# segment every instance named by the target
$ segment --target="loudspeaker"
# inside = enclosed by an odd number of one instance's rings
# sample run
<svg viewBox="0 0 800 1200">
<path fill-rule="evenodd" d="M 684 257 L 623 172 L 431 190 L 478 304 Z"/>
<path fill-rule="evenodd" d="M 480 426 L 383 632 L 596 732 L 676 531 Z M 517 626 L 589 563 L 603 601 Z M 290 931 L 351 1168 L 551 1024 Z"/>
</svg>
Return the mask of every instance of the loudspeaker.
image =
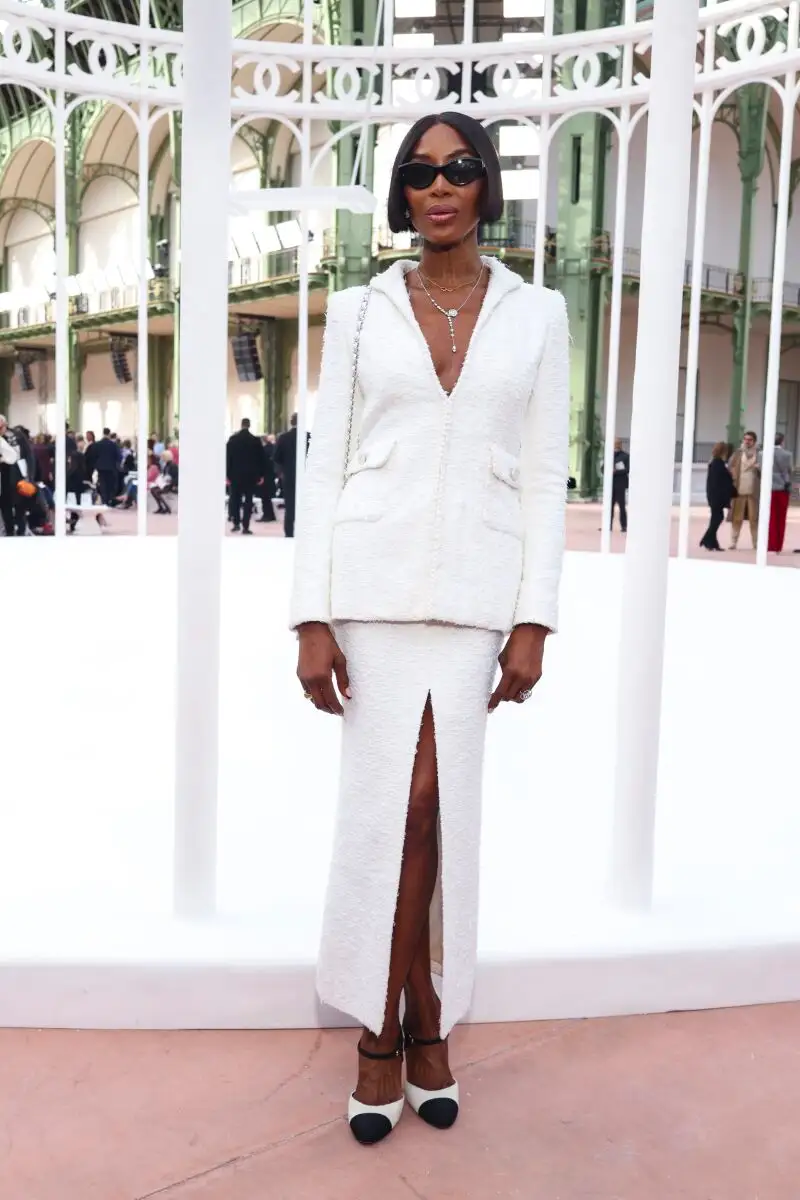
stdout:
<svg viewBox="0 0 800 1200">
<path fill-rule="evenodd" d="M 237 377 L 241 382 L 255 382 L 263 379 L 263 372 L 258 352 L 257 339 L 253 333 L 242 333 L 235 335 L 232 339 L 232 348 Z"/>
<path fill-rule="evenodd" d="M 119 383 L 124 384 L 132 382 L 132 375 L 127 358 L 127 352 L 122 346 L 112 343 L 111 348 L 111 358 L 113 370 L 116 378 Z"/>
<path fill-rule="evenodd" d="M 26 392 L 34 391 L 35 387 L 30 362 L 26 361 L 21 361 L 17 363 L 17 368 L 21 391 Z"/>
</svg>

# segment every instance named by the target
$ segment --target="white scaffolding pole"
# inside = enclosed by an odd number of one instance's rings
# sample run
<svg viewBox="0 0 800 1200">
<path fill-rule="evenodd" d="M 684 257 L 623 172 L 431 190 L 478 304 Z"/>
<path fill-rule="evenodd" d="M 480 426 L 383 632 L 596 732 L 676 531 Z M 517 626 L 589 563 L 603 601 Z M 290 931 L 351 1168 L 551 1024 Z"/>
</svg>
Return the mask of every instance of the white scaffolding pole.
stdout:
<svg viewBox="0 0 800 1200">
<path fill-rule="evenodd" d="M 182 148 L 182 170 L 180 382 L 181 408 L 181 505 L 178 541 L 178 638 L 174 906 L 179 916 L 209 916 L 215 909 L 218 770 L 218 708 L 221 576 L 223 532 L 225 418 L 227 386 L 227 342 L 228 238 L 230 193 L 231 51 L 230 7 L 213 0 L 195 0 L 184 6 L 184 106 Z"/>
<path fill-rule="evenodd" d="M 688 224 L 693 99 L 697 34 L 697 0 L 655 0 L 651 84 L 641 256 L 641 278 L 631 441 L 631 511 L 623 586 L 617 728 L 614 825 L 610 885 L 616 901 L 645 908 L 651 902 L 667 583 L 685 253 Z"/>
</svg>

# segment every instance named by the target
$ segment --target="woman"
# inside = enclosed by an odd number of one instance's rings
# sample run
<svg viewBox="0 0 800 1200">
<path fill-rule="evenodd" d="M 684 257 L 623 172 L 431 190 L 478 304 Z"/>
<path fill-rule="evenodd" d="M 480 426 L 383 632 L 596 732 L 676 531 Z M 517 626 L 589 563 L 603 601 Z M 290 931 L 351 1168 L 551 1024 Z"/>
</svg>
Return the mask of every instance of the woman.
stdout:
<svg viewBox="0 0 800 1200">
<path fill-rule="evenodd" d="M 700 546 L 709 551 L 722 551 L 717 535 L 725 516 L 725 509 L 731 506 L 735 490 L 731 474 L 726 464 L 728 447 L 726 443 L 720 442 L 714 445 L 708 468 L 706 488 L 707 499 L 710 510 L 710 519 L 708 527 L 700 542 Z"/>
<path fill-rule="evenodd" d="M 447 1035 L 469 1006 L 475 967 L 482 760 L 487 713 L 503 701 L 524 702 L 541 675 L 545 638 L 556 626 L 568 472 L 568 329 L 563 297 L 528 285 L 499 262 L 478 256 L 477 224 L 501 218 L 501 179 L 497 155 L 483 127 L 463 114 L 446 113 L 417 121 L 400 148 L 391 179 L 388 214 L 393 231 L 415 230 L 422 240 L 421 261 L 397 261 L 368 288 L 350 288 L 329 299 L 317 413 L 307 470 L 291 615 L 299 640 L 298 675 L 306 695 L 320 711 L 344 715 L 340 799 L 318 970 L 319 996 L 361 1022 L 358 1084 L 348 1106 L 352 1132 L 360 1142 L 375 1143 L 394 1128 L 403 1106 L 402 1059 L 406 1054 L 406 1098 L 422 1118 L 441 1129 L 454 1123 L 459 1092 L 448 1065 Z M 441 977 L 441 1000 L 432 982 L 432 966 Z M 491 687 L 500 650 L 500 684 Z"/>
<path fill-rule="evenodd" d="M 67 522 L 67 530 L 68 534 L 74 534 L 78 524 L 84 513 L 77 510 L 81 505 L 81 498 L 84 493 L 91 490 L 91 485 L 87 479 L 87 469 L 85 456 L 80 448 L 83 443 L 83 439 L 78 439 L 75 449 L 68 452 L 66 463 L 66 492 L 67 496 L 73 495 L 76 507 L 68 513 Z M 102 527 L 106 524 L 102 513 L 96 513 L 97 524 Z M 90 511 L 88 504 L 86 509 Z"/>
<path fill-rule="evenodd" d="M 161 456 L 161 472 L 157 476 L 151 487 L 151 494 L 157 505 L 157 514 L 170 514 L 172 510 L 164 498 L 164 496 L 177 494 L 179 473 L 171 451 L 165 449 Z"/>
</svg>

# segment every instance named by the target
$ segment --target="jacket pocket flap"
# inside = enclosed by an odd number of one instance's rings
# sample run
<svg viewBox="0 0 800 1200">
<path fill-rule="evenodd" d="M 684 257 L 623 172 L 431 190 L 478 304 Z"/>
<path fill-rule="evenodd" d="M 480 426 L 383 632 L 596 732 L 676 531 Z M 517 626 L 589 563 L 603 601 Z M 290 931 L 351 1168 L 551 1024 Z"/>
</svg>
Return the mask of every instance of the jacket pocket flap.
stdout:
<svg viewBox="0 0 800 1200">
<path fill-rule="evenodd" d="M 497 445 L 491 445 L 491 468 L 494 475 L 503 482 L 514 488 L 520 488 L 520 459 Z"/>
<path fill-rule="evenodd" d="M 348 477 L 361 471 L 383 467 L 387 462 L 395 445 L 396 439 L 385 439 L 358 449 L 351 459 L 347 469 Z"/>
</svg>

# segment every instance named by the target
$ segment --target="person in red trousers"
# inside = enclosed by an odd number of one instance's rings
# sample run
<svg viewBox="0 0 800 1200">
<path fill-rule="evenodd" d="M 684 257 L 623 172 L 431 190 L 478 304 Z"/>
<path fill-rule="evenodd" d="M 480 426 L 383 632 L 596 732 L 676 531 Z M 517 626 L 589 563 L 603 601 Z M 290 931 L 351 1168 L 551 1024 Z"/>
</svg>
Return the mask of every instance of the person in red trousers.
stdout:
<svg viewBox="0 0 800 1200">
<path fill-rule="evenodd" d="M 775 440 L 770 516 L 768 540 L 768 551 L 778 553 L 783 550 L 788 510 L 791 495 L 793 466 L 791 453 L 784 446 L 784 433 L 777 433 Z"/>
</svg>

